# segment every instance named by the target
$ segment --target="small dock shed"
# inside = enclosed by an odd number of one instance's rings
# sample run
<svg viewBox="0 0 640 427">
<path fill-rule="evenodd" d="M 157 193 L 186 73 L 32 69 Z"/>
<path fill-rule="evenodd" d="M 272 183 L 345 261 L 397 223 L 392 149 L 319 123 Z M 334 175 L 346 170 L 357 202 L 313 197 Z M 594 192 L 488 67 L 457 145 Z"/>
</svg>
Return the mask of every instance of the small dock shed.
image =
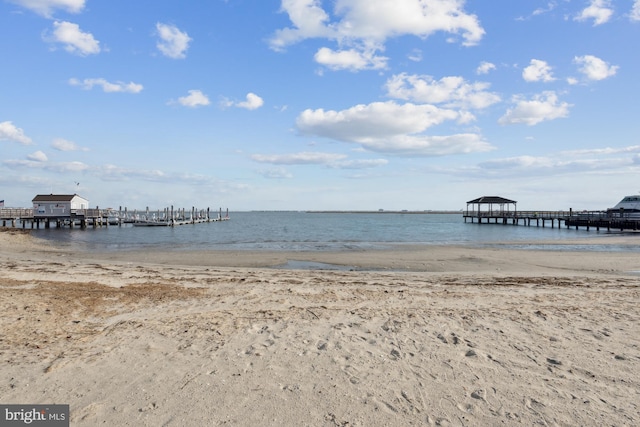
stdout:
<svg viewBox="0 0 640 427">
<path fill-rule="evenodd" d="M 89 204 L 88 200 L 76 194 L 70 195 L 62 195 L 51 194 L 47 195 L 36 195 L 32 201 L 33 205 L 33 214 L 34 218 L 66 218 L 70 217 L 78 210 L 83 210 L 88 209 Z"/>
<path fill-rule="evenodd" d="M 512 200 L 497 196 L 484 196 L 467 202 L 467 216 L 478 216 L 476 217 L 486 216 L 490 217 L 497 216 L 504 216 L 510 214 L 511 212 L 515 215 L 517 212 L 517 201 Z"/>
</svg>

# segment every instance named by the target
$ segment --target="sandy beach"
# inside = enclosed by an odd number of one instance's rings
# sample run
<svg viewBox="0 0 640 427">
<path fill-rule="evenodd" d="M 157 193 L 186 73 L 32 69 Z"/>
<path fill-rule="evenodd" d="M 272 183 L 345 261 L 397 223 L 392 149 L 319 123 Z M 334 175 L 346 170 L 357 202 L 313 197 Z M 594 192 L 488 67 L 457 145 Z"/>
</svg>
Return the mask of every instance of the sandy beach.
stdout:
<svg viewBox="0 0 640 427">
<path fill-rule="evenodd" d="M 407 247 L 384 251 L 322 252 L 213 252 L 81 253 L 40 241 L 20 230 L 0 231 L 0 403 L 70 404 L 72 426 L 185 426 L 226 425 L 347 426 L 466 425 L 632 426 L 640 423 L 640 255 L 634 252 L 541 251 L 453 246 Z M 335 269 L 312 269 L 324 265 Z"/>
</svg>

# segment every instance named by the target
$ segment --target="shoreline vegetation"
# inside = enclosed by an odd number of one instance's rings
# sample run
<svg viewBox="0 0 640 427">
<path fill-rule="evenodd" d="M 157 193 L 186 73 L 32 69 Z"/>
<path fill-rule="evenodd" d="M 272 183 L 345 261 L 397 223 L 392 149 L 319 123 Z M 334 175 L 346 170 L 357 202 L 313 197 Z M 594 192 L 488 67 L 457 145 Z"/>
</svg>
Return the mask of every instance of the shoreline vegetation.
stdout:
<svg viewBox="0 0 640 427">
<path fill-rule="evenodd" d="M 307 425 L 332 426 L 435 425 L 639 425 L 640 339 L 640 260 L 635 253 L 621 252 L 516 250 L 498 247 L 436 246 L 320 253 L 302 252 L 230 251 L 87 253 L 36 238 L 27 230 L 6 229 L 0 232 L 0 371 L 2 403 L 70 404 L 71 425 Z M 348 266 L 344 271 L 273 268 L 291 261 Z M 594 238 L 598 242 L 632 243 L 624 235 Z"/>
</svg>

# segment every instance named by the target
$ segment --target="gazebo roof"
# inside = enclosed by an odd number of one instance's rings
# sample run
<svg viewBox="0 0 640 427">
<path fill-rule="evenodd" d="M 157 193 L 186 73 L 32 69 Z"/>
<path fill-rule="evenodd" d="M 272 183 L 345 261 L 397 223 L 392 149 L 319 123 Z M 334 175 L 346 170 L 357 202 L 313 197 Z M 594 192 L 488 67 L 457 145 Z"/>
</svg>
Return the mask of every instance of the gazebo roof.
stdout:
<svg viewBox="0 0 640 427">
<path fill-rule="evenodd" d="M 484 196 L 467 202 L 467 204 L 515 204 L 518 202 L 516 201 L 497 196 Z"/>
</svg>

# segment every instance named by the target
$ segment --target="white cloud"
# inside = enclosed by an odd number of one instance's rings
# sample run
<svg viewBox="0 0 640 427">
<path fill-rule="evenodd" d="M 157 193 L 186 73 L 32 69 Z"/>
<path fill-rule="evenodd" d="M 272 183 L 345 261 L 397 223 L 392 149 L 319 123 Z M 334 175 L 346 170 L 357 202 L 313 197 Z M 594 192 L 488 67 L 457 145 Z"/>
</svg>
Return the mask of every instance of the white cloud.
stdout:
<svg viewBox="0 0 640 427">
<path fill-rule="evenodd" d="M 437 81 L 430 76 L 409 75 L 402 73 L 391 77 L 386 82 L 387 95 L 394 98 L 423 103 L 438 104 L 443 104 L 448 107 L 457 107 L 477 109 L 483 109 L 500 101 L 500 96 L 485 90 L 489 88 L 489 83 L 480 82 L 470 83 L 465 81 L 462 77 L 454 76 L 445 77 Z"/>
<path fill-rule="evenodd" d="M 522 75 L 524 80 L 530 82 L 535 82 L 539 81 L 548 82 L 555 80 L 552 74 L 551 68 L 546 61 L 536 59 L 532 59 L 529 66 L 524 69 Z"/>
<path fill-rule="evenodd" d="M 592 0 L 589 6 L 581 11 L 574 19 L 580 21 L 584 21 L 588 20 L 593 19 L 594 23 L 592 24 L 595 26 L 603 24 L 609 21 L 613 13 L 613 9 L 610 8 L 611 4 L 610 0 Z"/>
<path fill-rule="evenodd" d="M 22 129 L 17 127 L 10 121 L 0 122 L 0 141 L 5 140 L 17 142 L 24 145 L 31 145 L 32 143 L 31 138 L 27 137 Z"/>
<path fill-rule="evenodd" d="M 329 37 L 333 31 L 326 24 L 329 20 L 328 14 L 322 9 L 320 0 L 282 0 L 281 11 L 287 13 L 292 23 L 294 28 L 279 29 L 270 41 L 271 48 L 278 50 L 307 38 Z"/>
<path fill-rule="evenodd" d="M 496 69 L 496 66 L 492 63 L 484 61 L 480 63 L 480 64 L 476 70 L 476 74 L 481 75 L 487 74 L 491 71 Z"/>
<path fill-rule="evenodd" d="M 432 136 L 421 134 L 428 129 L 447 120 L 457 120 L 461 115 L 453 110 L 438 108 L 432 105 L 399 104 L 390 101 L 385 103 L 379 102 L 366 105 L 358 105 L 344 111 L 305 110 L 297 117 L 296 124 L 301 133 L 311 135 L 359 144 L 367 150 L 399 155 L 419 155 L 430 156 L 487 151 L 493 148 L 476 134 L 463 134 L 447 136 Z"/>
<path fill-rule="evenodd" d="M 53 23 L 53 31 L 52 36 L 46 36 L 45 41 L 56 43 L 60 43 L 64 45 L 64 49 L 68 52 L 82 56 L 99 53 L 101 50 L 99 43 L 99 41 L 95 40 L 92 34 L 81 31 L 78 25 L 76 24 L 64 21 L 57 21 Z"/>
<path fill-rule="evenodd" d="M 603 80 L 616 74 L 618 66 L 612 66 L 601 59 L 591 55 L 587 55 L 579 57 L 575 57 L 574 62 L 580 66 L 579 71 L 586 76 L 587 79 L 592 80 Z"/>
<path fill-rule="evenodd" d="M 558 163 L 551 158 L 545 157 L 537 157 L 525 155 L 521 156 L 490 160 L 479 164 L 479 168 L 486 169 L 497 170 L 512 169 L 519 170 L 517 169 L 550 168 L 554 166 L 558 166 Z"/>
<path fill-rule="evenodd" d="M 326 48 L 320 50 L 316 55 L 316 60 L 335 69 L 357 69 L 380 68 L 387 59 L 375 55 L 376 50 L 384 50 L 384 42 L 389 38 L 410 35 L 425 38 L 437 32 L 443 32 L 462 37 L 462 45 L 475 45 L 480 41 L 485 32 L 475 15 L 466 13 L 461 0 L 397 0 L 393 2 L 386 0 L 340 0 L 335 3 L 333 10 L 333 17 L 323 8 L 321 0 L 283 0 L 281 10 L 288 14 L 292 27 L 279 29 L 269 41 L 272 50 L 282 50 L 288 46 L 310 38 L 321 38 L 336 41 L 341 48 L 337 51 Z"/>
<path fill-rule="evenodd" d="M 59 151 L 69 152 L 72 151 L 88 151 L 88 149 L 83 147 L 78 146 L 76 143 L 62 138 L 56 138 L 51 142 L 51 147 Z"/>
<path fill-rule="evenodd" d="M 414 157 L 415 156 L 439 156 L 474 153 L 491 151 L 495 148 L 482 139 L 480 135 L 469 133 L 464 133 L 442 136 L 420 135 L 399 135 L 387 140 L 378 139 L 362 143 L 362 146 L 369 150 L 394 155 Z"/>
<path fill-rule="evenodd" d="M 550 2 L 549 1 L 546 8 L 541 8 L 535 9 L 532 13 L 533 16 L 536 16 L 544 14 L 549 12 L 555 9 L 557 5 L 556 3 Z"/>
<path fill-rule="evenodd" d="M 610 147 L 602 148 L 590 149 L 572 150 L 564 151 L 560 154 L 573 156 L 580 155 L 596 155 L 600 156 L 602 155 L 634 153 L 640 153 L 640 145 L 633 145 L 635 146 L 630 146 L 615 148 Z"/>
<path fill-rule="evenodd" d="M 327 47 L 323 47 L 318 50 L 314 57 L 316 62 L 333 70 L 348 70 L 355 71 L 367 69 L 382 69 L 386 67 L 388 58 L 375 55 L 375 51 L 361 51 L 354 49 L 343 50 L 335 51 Z"/>
<path fill-rule="evenodd" d="M 92 175 L 96 176 L 107 181 L 122 181 L 139 180 L 157 183 L 157 182 L 170 183 L 174 184 L 179 182 L 191 185 L 205 185 L 219 183 L 217 179 L 201 175 L 197 175 L 188 173 L 171 173 L 156 169 L 143 169 L 135 168 L 131 169 L 111 164 L 106 165 L 93 167 L 90 171 Z"/>
<path fill-rule="evenodd" d="M 60 9 L 70 13 L 77 13 L 81 12 L 85 5 L 85 0 L 10 0 L 10 2 L 17 4 L 33 11 L 45 17 L 50 18 L 56 9 Z"/>
<path fill-rule="evenodd" d="M 296 123 L 299 130 L 304 133 L 345 141 L 361 142 L 376 137 L 385 138 L 393 135 L 418 133 L 447 120 L 454 120 L 458 118 L 458 113 L 448 109 L 440 109 L 431 105 L 418 105 L 409 103 L 400 105 L 392 101 L 386 102 L 377 102 L 366 105 L 358 105 L 342 111 L 325 110 L 321 109 L 314 110 L 308 109 L 302 112 L 298 117 Z"/>
<path fill-rule="evenodd" d="M 28 155 L 27 156 L 28 159 L 32 161 L 39 162 L 44 162 L 48 161 L 48 158 L 45 153 L 39 150 L 35 152 Z"/>
<path fill-rule="evenodd" d="M 178 98 L 178 103 L 184 106 L 194 108 L 204 106 L 211 104 L 207 96 L 199 90 L 189 90 L 187 96 Z"/>
<path fill-rule="evenodd" d="M 332 168 L 337 169 L 368 169 L 383 166 L 389 164 L 388 160 L 384 159 L 363 159 L 359 160 L 348 160 L 338 161 L 328 165 Z"/>
<path fill-rule="evenodd" d="M 90 166 L 82 162 L 76 161 L 71 162 L 67 162 L 55 163 L 47 167 L 47 169 L 57 172 L 82 172 L 90 169 Z"/>
<path fill-rule="evenodd" d="M 262 163 L 269 163 L 279 165 L 307 165 L 311 164 L 324 165 L 333 169 L 368 169 L 386 165 L 389 162 L 385 159 L 372 159 L 346 160 L 346 155 L 334 153 L 312 152 L 301 152 L 299 153 L 294 153 L 278 155 L 273 155 L 255 154 L 251 156 L 252 160 Z M 269 173 L 280 172 L 285 173 L 284 169 L 279 170 L 274 170 L 264 171 Z M 278 174 L 278 178 L 284 177 Z"/>
<path fill-rule="evenodd" d="M 91 169 L 88 165 L 78 161 L 70 162 L 52 163 L 39 160 L 34 160 L 7 160 L 2 163 L 11 168 L 31 168 L 42 169 L 58 173 L 77 172 L 81 172 Z"/>
<path fill-rule="evenodd" d="M 436 172 L 450 174 L 458 177 L 463 176 L 469 177 L 494 178 L 504 179 L 505 177 L 526 179 L 530 177 L 543 176 L 547 177 L 574 174 L 596 174 L 600 175 L 619 174 L 640 173 L 640 156 L 636 153 L 640 150 L 639 145 L 619 148 L 598 148 L 582 150 L 563 151 L 544 156 L 534 156 L 526 155 L 488 160 L 472 166 L 456 167 L 450 168 L 435 166 L 430 169 Z"/>
<path fill-rule="evenodd" d="M 635 0 L 631 11 L 629 16 L 631 21 L 640 21 L 640 0 Z"/>
<path fill-rule="evenodd" d="M 516 105 L 514 108 L 508 110 L 505 115 L 500 118 L 498 123 L 503 125 L 512 124 L 525 124 L 530 126 L 535 125 L 541 122 L 560 118 L 567 117 L 569 113 L 570 104 L 563 102 L 559 102 L 557 95 L 552 91 L 548 91 L 534 96 L 532 100 L 526 100 L 519 97 L 513 98 Z"/>
<path fill-rule="evenodd" d="M 254 110 L 260 108 L 264 103 L 263 99 L 257 95 L 253 93 L 247 93 L 245 101 L 233 101 L 227 98 L 221 98 L 220 105 L 223 108 L 235 107 L 240 108 L 244 108 L 250 110 Z"/>
<path fill-rule="evenodd" d="M 484 34 L 476 16 L 468 14 L 463 10 L 464 2 L 456 0 L 434 0 L 427 2 L 420 0 L 398 0 L 391 2 L 384 0 L 341 0 L 336 3 L 335 14 L 344 18 L 336 26 L 341 37 L 347 37 L 359 39 L 383 41 L 387 38 L 405 35 L 413 35 L 421 37 L 426 37 L 440 31 L 452 34 L 462 34 L 463 44 L 468 45 L 474 45 L 478 43 Z"/>
<path fill-rule="evenodd" d="M 255 154 L 251 156 L 251 159 L 257 162 L 284 165 L 316 164 L 329 164 L 346 158 L 346 155 L 341 154 L 317 152 L 301 152 L 299 153 L 277 155 L 273 155 Z"/>
<path fill-rule="evenodd" d="M 419 62 L 423 60 L 423 54 L 421 50 L 419 49 L 413 49 L 407 56 L 408 59 L 414 62 Z"/>
<path fill-rule="evenodd" d="M 263 99 L 257 95 L 253 93 L 248 93 L 246 96 L 246 100 L 242 102 L 237 103 L 236 106 L 240 108 L 244 108 L 250 110 L 254 110 L 261 107 L 264 103 Z"/>
<path fill-rule="evenodd" d="M 126 83 L 118 81 L 119 82 L 109 82 L 105 79 L 101 78 L 93 78 L 81 80 L 73 78 L 69 80 L 69 84 L 73 86 L 79 86 L 86 90 L 91 90 L 95 86 L 101 86 L 104 92 L 114 92 L 137 93 L 141 92 L 143 90 L 143 86 L 132 82 Z"/>
<path fill-rule="evenodd" d="M 169 176 L 164 172 L 159 170 L 129 169 L 109 164 L 92 169 L 93 173 L 103 179 L 109 181 L 126 181 L 132 179 L 137 179 L 152 182 L 163 182 L 168 180 Z"/>
<path fill-rule="evenodd" d="M 258 171 L 259 174 L 268 179 L 290 179 L 294 176 L 288 171 L 284 168 L 280 167 L 278 168 L 271 168 L 266 170 L 262 170 Z"/>
<path fill-rule="evenodd" d="M 164 55 L 170 58 L 177 59 L 182 59 L 186 57 L 186 52 L 192 39 L 188 35 L 187 33 L 179 30 L 176 26 L 167 24 L 157 23 L 156 26 L 157 34 L 160 39 L 156 46 L 162 53 Z"/>
<path fill-rule="evenodd" d="M 230 190 L 243 190 L 249 187 L 245 184 L 242 184 L 223 181 L 214 177 L 203 175 L 187 173 L 173 173 L 155 169 L 126 168 L 111 164 L 100 166 L 94 166 L 87 170 L 87 173 L 106 181 L 117 181 L 124 182 L 133 180 L 157 183 L 159 182 L 171 185 L 180 183 L 185 184 L 190 188 L 194 186 L 213 186 L 218 188 L 222 185 Z M 166 193 L 160 196 L 162 203 L 166 202 Z M 146 197 L 147 193 L 142 194 Z M 227 191 L 223 188 L 222 191 Z"/>
<path fill-rule="evenodd" d="M 522 156 L 492 160 L 478 164 L 475 172 L 480 175 L 492 175 L 504 177 L 509 176 L 527 177 L 532 176 L 547 176 L 551 174 L 557 175 L 562 174 L 574 174 L 590 172 L 602 172 L 606 173 L 612 171 L 618 172 L 627 167 L 634 167 L 634 162 L 632 158 L 628 157 L 611 158 L 603 157 L 584 159 L 578 159 L 568 158 L 558 154 L 557 156 L 547 157 Z"/>
</svg>

